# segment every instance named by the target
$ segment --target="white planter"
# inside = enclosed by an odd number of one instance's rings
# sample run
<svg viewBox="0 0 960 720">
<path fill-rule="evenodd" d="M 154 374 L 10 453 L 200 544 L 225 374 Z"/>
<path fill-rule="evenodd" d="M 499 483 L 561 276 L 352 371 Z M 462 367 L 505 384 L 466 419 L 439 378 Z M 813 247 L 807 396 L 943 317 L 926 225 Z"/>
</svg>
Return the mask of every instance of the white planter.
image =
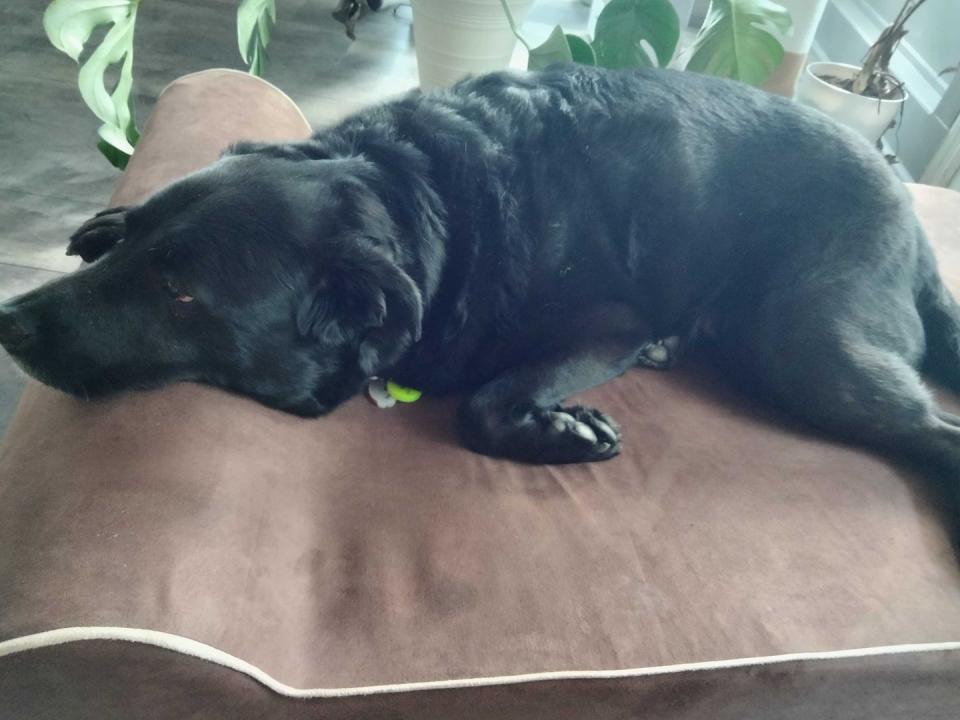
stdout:
<svg viewBox="0 0 960 720">
<path fill-rule="evenodd" d="M 421 88 L 427 90 L 440 86 L 448 86 L 467 75 L 495 71 L 507 67 L 517 41 L 511 30 L 499 0 L 412 0 L 415 47 Z M 508 4 L 519 28 L 534 0 L 509 0 Z"/>
<path fill-rule="evenodd" d="M 902 98 L 895 100 L 884 100 L 857 95 L 842 89 L 820 79 L 820 75 L 831 75 L 845 79 L 854 77 L 860 68 L 852 65 L 826 62 L 817 62 L 809 65 L 799 81 L 796 100 L 816 108 L 855 130 L 872 143 L 876 143 L 888 128 L 900 110 L 907 98 L 905 91 Z"/>
</svg>

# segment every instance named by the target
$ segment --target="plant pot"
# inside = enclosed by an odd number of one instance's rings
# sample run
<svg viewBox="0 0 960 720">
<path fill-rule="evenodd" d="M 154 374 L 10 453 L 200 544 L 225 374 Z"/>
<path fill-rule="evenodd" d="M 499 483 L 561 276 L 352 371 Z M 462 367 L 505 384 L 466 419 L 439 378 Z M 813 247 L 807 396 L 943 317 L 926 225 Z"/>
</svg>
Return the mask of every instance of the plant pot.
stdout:
<svg viewBox="0 0 960 720">
<path fill-rule="evenodd" d="M 852 93 L 823 80 L 820 76 L 829 75 L 845 79 L 853 78 L 861 68 L 843 63 L 819 62 L 809 64 L 798 85 L 797 100 L 818 109 L 840 122 L 854 129 L 872 143 L 877 143 L 899 112 L 907 98 L 906 91 L 900 99 L 884 99 L 870 98 Z"/>
<path fill-rule="evenodd" d="M 478 74 L 507 68 L 517 41 L 510 28 L 500 0 L 412 0 L 414 39 L 421 88 L 425 91 L 440 86 L 448 86 L 468 74 Z M 523 22 L 534 0 L 507 0 L 517 26 Z"/>
<path fill-rule="evenodd" d="M 809 52 L 828 0 L 776 0 L 789 11 L 793 23 L 787 35 L 780 38 L 784 49 L 783 58 L 763 87 L 767 91 L 790 97 L 795 97 L 797 84 L 804 70 Z"/>
</svg>

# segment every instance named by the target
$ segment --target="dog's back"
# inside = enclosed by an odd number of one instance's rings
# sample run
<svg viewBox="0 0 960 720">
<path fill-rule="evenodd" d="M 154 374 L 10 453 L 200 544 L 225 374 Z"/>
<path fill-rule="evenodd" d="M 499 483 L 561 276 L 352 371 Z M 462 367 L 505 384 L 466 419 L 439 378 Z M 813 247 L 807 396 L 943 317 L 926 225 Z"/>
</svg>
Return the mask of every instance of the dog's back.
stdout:
<svg viewBox="0 0 960 720">
<path fill-rule="evenodd" d="M 736 320 L 742 308 L 800 277 L 848 273 L 892 255 L 911 260 L 916 232 L 872 233 L 869 228 L 913 221 L 907 194 L 875 150 L 817 113 L 741 84 L 685 73 L 659 70 L 612 72 L 576 66 L 532 74 L 506 72 L 465 80 L 450 90 L 410 97 L 351 119 L 344 126 L 317 134 L 321 143 L 346 133 L 362 152 L 366 137 L 408 141 L 424 154 L 446 218 L 445 284 L 427 313 L 424 352 L 443 359 L 447 372 L 417 372 L 414 381 L 425 384 L 449 374 L 451 358 L 471 356 L 475 347 L 501 347 L 507 364 L 516 361 L 511 333 L 536 338 L 553 333 L 578 308 L 597 303 L 626 301 L 641 309 L 654 335 L 684 334 L 706 314 L 715 328 Z M 500 369 L 487 351 L 482 372 L 466 372 L 466 380 L 475 382 Z M 431 338 L 455 337 L 456 351 L 431 346 Z M 412 357 L 411 368 L 430 368 L 428 354 Z M 842 239 L 845 228 L 858 228 L 862 236 L 854 243 Z M 397 170 L 396 185 L 404 185 L 405 168 Z"/>
</svg>

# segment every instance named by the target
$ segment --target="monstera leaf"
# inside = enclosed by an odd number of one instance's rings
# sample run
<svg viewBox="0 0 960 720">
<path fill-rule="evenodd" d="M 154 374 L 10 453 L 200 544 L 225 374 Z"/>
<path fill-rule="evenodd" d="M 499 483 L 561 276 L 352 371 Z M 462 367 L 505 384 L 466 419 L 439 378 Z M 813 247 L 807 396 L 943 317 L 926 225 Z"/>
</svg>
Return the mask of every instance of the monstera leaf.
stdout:
<svg viewBox="0 0 960 720">
<path fill-rule="evenodd" d="M 753 85 L 760 85 L 767 80 L 782 60 L 784 50 L 776 35 L 786 33 L 792 25 L 789 13 L 785 8 L 770 0 L 713 0 L 703 25 L 694 42 L 686 69 L 734 79 Z"/>
<path fill-rule="evenodd" d="M 528 69 L 533 70 L 543 69 L 554 63 L 563 62 L 574 62 L 589 65 L 596 65 L 596 55 L 590 43 L 578 36 L 564 33 L 562 27 L 557 25 L 544 43 L 529 50 Z"/>
<path fill-rule="evenodd" d="M 656 63 L 665 67 L 672 58 L 680 36 L 679 18 L 670 0 L 612 0 L 604 8 L 597 19 L 593 47 L 598 65 L 610 68 L 649 67 Z M 652 58 L 644 46 L 645 41 L 652 49 L 656 58 Z"/>
<path fill-rule="evenodd" d="M 566 39 L 571 53 L 572 59 L 576 63 L 593 66 L 597 64 L 596 52 L 591 44 L 586 40 L 576 35 L 570 34 L 566 34 Z"/>
<path fill-rule="evenodd" d="M 54 0 L 47 8 L 43 17 L 44 30 L 52 44 L 78 62 L 81 54 L 95 29 L 103 25 L 111 26 L 96 48 L 81 66 L 78 77 L 78 86 L 84 102 L 103 123 L 98 131 L 100 138 L 98 147 L 112 164 L 119 168 L 125 167 L 139 137 L 131 102 L 134 28 L 139 0 Z M 111 92 L 107 86 L 106 75 L 110 67 L 122 62 L 118 79 Z"/>
<path fill-rule="evenodd" d="M 276 22 L 276 13 L 275 0 L 242 0 L 237 11 L 237 24 L 238 44 L 241 56 L 248 66 L 250 74 L 257 76 L 261 76 L 267 57 L 266 49 L 270 39 L 270 26 Z"/>
</svg>

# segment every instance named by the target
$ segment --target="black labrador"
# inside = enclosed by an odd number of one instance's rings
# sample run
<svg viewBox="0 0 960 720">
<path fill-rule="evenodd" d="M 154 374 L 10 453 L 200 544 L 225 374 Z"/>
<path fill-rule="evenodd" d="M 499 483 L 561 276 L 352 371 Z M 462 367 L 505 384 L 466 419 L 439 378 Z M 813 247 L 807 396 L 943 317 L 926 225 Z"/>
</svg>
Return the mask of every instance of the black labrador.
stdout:
<svg viewBox="0 0 960 720">
<path fill-rule="evenodd" d="M 0 307 L 0 342 L 32 376 L 64 391 L 87 397 L 187 380 L 220 386 L 302 417 L 322 415 L 357 393 L 375 375 L 433 394 L 464 393 L 459 422 L 464 443 L 475 451 L 543 464 L 609 459 L 621 450 L 617 424 L 598 409 L 561 404 L 570 396 L 640 365 L 669 365 L 682 345 L 702 344 L 760 394 L 825 430 L 865 444 L 903 451 L 960 478 L 960 419 L 937 408 L 917 371 L 921 368 L 960 391 L 960 311 L 938 276 L 935 261 L 903 187 L 874 148 L 818 113 L 745 86 L 692 73 L 557 67 L 541 73 L 499 73 L 465 80 L 449 90 L 412 95 L 365 111 L 300 143 L 233 145 L 218 162 L 163 189 L 139 206 L 105 210 L 76 231 L 67 250 L 93 264 Z"/>
</svg>

